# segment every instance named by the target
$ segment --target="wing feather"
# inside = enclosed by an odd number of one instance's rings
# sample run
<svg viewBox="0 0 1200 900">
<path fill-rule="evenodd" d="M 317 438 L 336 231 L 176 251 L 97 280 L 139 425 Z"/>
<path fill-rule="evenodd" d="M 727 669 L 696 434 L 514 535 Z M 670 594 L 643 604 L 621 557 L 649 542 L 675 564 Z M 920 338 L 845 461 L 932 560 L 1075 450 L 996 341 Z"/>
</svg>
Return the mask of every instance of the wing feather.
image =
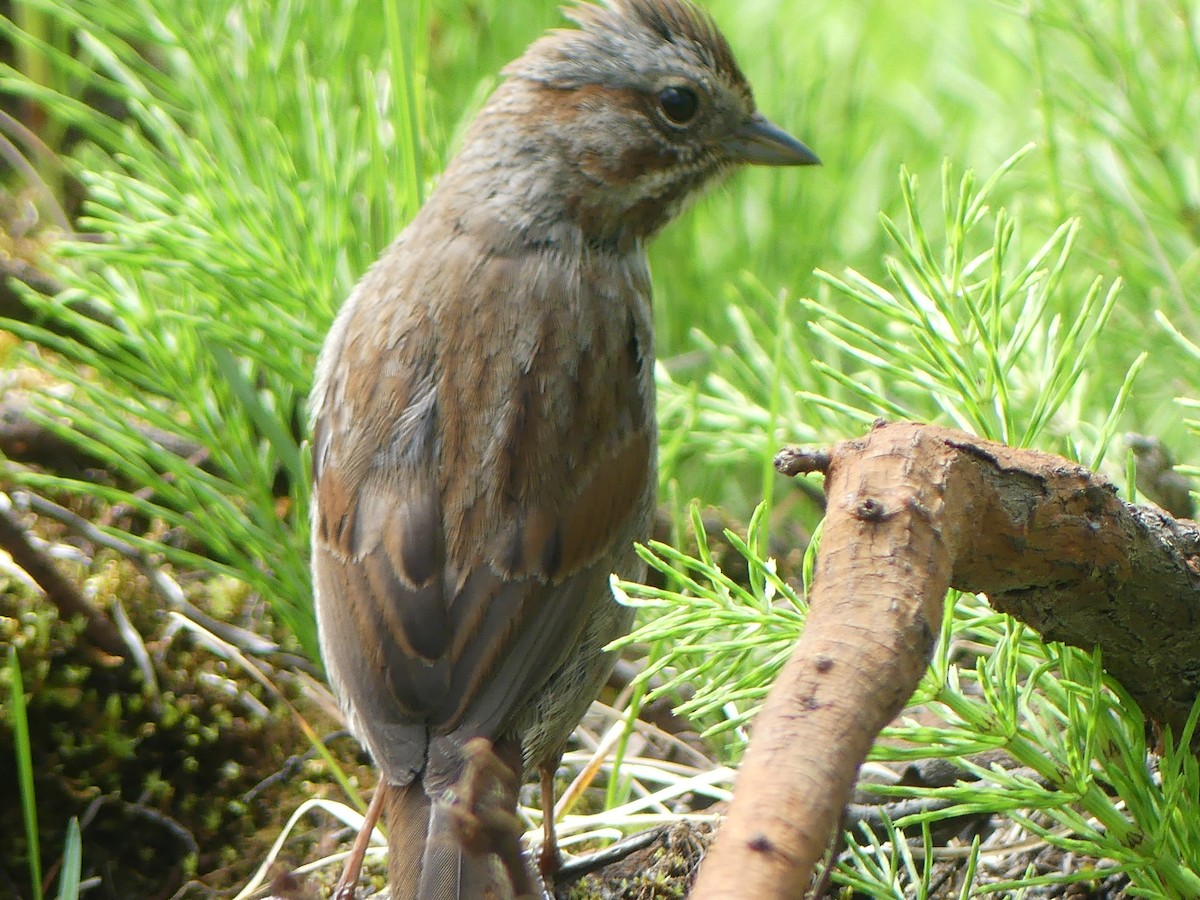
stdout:
<svg viewBox="0 0 1200 900">
<path fill-rule="evenodd" d="M 498 255 L 458 232 L 440 254 L 414 253 L 407 233 L 366 277 L 340 316 L 323 353 L 314 405 L 314 570 L 323 653 L 356 730 L 394 782 L 404 783 L 423 767 L 432 735 L 451 735 L 458 744 L 477 734 L 500 736 L 564 661 L 596 604 L 608 602 L 607 575 L 647 526 L 652 495 L 654 442 L 648 290 L 643 268 L 613 261 L 584 288 L 577 274 L 553 260 Z"/>
</svg>

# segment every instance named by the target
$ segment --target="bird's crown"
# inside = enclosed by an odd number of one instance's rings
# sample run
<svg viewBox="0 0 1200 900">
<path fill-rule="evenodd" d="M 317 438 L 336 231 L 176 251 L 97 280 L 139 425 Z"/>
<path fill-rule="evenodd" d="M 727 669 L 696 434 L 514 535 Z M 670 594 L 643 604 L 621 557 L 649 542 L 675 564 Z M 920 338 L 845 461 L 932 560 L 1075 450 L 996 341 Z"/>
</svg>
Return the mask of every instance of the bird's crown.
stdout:
<svg viewBox="0 0 1200 900">
<path fill-rule="evenodd" d="M 555 29 L 534 43 L 524 55 L 505 68 L 505 75 L 540 81 L 551 87 L 569 89 L 599 83 L 616 88 L 642 89 L 666 77 L 685 72 L 703 81 L 715 78 L 749 96 L 749 87 L 728 43 L 709 15 L 687 0 L 608 0 L 603 4 L 584 2 L 566 9 L 564 14 L 578 25 L 577 29 Z"/>
</svg>

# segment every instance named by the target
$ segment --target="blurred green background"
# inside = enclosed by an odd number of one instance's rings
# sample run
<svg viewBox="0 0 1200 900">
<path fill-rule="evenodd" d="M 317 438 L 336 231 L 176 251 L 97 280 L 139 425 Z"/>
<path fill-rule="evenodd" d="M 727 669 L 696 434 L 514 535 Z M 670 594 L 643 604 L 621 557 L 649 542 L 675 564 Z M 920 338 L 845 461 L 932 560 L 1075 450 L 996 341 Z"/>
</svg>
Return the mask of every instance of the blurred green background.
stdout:
<svg viewBox="0 0 1200 900">
<path fill-rule="evenodd" d="M 1194 151 L 1200 70 L 1195 6 L 1163 0 L 865 3 L 714 0 L 708 7 L 738 53 L 764 112 L 812 146 L 825 161 L 821 169 L 740 172 L 671 227 L 651 247 L 659 339 L 664 498 L 678 535 L 692 497 L 743 521 L 778 489 L 769 459 L 787 441 L 826 443 L 856 433 L 879 414 L 946 422 L 994 437 L 1065 453 L 1125 476 L 1125 447 L 1112 444 L 1126 428 L 1161 437 L 1184 463 L 1194 458 L 1194 436 L 1178 397 L 1196 393 L 1200 323 L 1195 308 L 1200 180 Z M 48 221 L 59 203 L 78 213 L 79 234 L 50 245 L 48 262 L 65 288 L 58 298 L 31 297 L 37 315 L 8 327 L 40 348 L 38 363 L 69 388 L 35 399 L 44 422 L 91 450 L 118 479 L 106 484 L 38 470 L 15 476 L 30 486 L 124 502 L 189 537 L 175 544 L 134 536 L 177 561 L 241 579 L 269 600 L 309 654 L 315 651 L 306 569 L 306 402 L 315 354 L 333 313 L 360 274 L 417 209 L 505 63 L 548 26 L 564 23 L 551 2 L 284 0 L 21 0 L 1 25 L 12 50 L 0 78 L 9 109 L 35 127 L 54 155 L 42 154 L 10 126 L 9 159 L 24 155 L 49 187 L 25 191 Z M 972 209 L 955 206 L 1017 152 L 1024 153 Z M 148 425 L 202 451 L 190 462 L 146 434 Z M 817 506 L 797 513 L 811 529 L 820 514 Z"/>
</svg>

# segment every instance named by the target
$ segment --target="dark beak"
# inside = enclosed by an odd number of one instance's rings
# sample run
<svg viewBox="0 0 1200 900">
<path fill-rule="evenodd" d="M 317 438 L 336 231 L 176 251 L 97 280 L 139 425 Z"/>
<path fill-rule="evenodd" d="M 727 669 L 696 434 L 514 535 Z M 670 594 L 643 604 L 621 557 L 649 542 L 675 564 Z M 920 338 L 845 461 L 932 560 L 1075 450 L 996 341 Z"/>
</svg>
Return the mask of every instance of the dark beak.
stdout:
<svg viewBox="0 0 1200 900">
<path fill-rule="evenodd" d="M 774 166 L 809 165 L 820 165 L 820 160 L 807 146 L 772 123 L 758 112 L 742 125 L 723 144 L 733 159 L 743 163 Z"/>
</svg>

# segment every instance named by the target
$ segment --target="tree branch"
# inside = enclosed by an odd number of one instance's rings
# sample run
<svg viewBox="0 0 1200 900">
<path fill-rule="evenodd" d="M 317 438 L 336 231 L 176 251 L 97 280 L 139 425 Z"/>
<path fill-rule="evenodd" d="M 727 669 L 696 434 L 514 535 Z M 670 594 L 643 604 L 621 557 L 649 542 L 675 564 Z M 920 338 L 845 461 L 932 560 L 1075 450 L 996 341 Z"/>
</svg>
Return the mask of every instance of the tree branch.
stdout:
<svg viewBox="0 0 1200 900">
<path fill-rule="evenodd" d="M 63 575 L 49 558 L 34 546 L 24 528 L 11 514 L 6 504 L 0 507 L 0 548 L 9 553 L 15 563 L 29 575 L 42 589 L 48 598 L 58 609 L 64 620 L 79 615 L 85 620 L 85 635 L 92 645 L 112 655 L 124 658 L 129 655 L 129 650 L 113 622 L 83 596 L 75 585 Z"/>
<path fill-rule="evenodd" d="M 699 876 L 693 898 L 800 898 L 841 817 L 859 768 L 878 732 L 898 713 L 919 682 L 933 646 L 947 588 L 987 593 L 993 606 L 1037 627 L 1045 638 L 1102 650 L 1106 669 L 1119 679 L 1149 717 L 1179 731 L 1200 688 L 1200 534 L 1195 523 L 1122 502 L 1109 482 L 1075 463 L 1047 454 L 1016 449 L 944 428 L 902 423 L 877 426 L 865 438 L 837 445 L 827 467 L 828 510 L 810 597 L 810 613 L 804 633 L 754 725 L 753 740 L 739 773 L 734 803 Z"/>
</svg>

